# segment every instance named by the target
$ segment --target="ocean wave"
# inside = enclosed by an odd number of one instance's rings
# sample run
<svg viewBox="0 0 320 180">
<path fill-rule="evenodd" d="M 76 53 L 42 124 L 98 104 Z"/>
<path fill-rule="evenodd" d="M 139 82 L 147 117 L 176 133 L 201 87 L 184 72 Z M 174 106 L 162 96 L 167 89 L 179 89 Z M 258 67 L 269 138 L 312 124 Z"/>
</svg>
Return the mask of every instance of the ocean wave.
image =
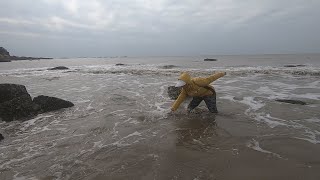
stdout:
<svg viewBox="0 0 320 180">
<path fill-rule="evenodd" d="M 65 75 L 70 73 L 93 74 L 121 74 L 144 75 L 161 75 L 168 76 L 180 74 L 182 72 L 186 71 L 191 73 L 195 76 L 206 76 L 216 72 L 224 71 L 229 75 L 239 76 L 254 75 L 254 74 L 271 75 L 275 74 L 280 75 L 307 76 L 320 76 L 320 68 L 318 67 L 305 66 L 301 67 L 271 67 L 267 66 L 251 67 L 218 67 L 206 69 L 202 68 L 185 68 L 178 66 L 173 65 L 169 65 L 161 66 L 153 64 L 143 65 L 137 64 L 130 64 L 132 65 L 120 66 L 111 65 L 91 66 L 80 66 L 68 67 L 71 69 L 67 71 L 50 71 L 46 68 L 18 69 L 12 70 L 0 71 L 0 76 L 34 76 L 53 75 L 57 74 L 61 75 Z M 163 68 L 165 67 L 171 67 L 169 68 Z"/>
<path fill-rule="evenodd" d="M 216 72 L 225 71 L 228 75 L 242 76 L 256 74 L 270 75 L 274 74 L 278 74 L 302 76 L 320 76 L 320 68 L 308 67 L 287 68 L 271 67 L 226 67 L 228 68 L 222 67 L 218 67 L 210 69 L 183 68 L 177 67 L 172 68 L 168 69 L 164 69 L 160 67 L 152 66 L 126 66 L 128 67 L 110 68 L 101 68 L 101 67 L 97 69 L 91 68 L 86 69 L 86 68 L 80 70 L 79 72 L 83 73 L 96 74 L 122 74 L 145 75 L 175 75 L 185 71 L 189 72 L 196 76 L 204 76 L 209 75 Z"/>
</svg>

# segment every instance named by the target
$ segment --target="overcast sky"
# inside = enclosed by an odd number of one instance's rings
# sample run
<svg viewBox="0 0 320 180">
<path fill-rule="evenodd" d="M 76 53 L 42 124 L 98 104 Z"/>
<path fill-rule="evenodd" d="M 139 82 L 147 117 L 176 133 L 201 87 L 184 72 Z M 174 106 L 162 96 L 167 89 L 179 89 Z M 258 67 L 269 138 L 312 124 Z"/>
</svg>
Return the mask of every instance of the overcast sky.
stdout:
<svg viewBox="0 0 320 180">
<path fill-rule="evenodd" d="M 72 57 L 89 56 L 115 56 L 119 55 L 136 56 L 161 55 L 197 55 L 220 54 L 255 54 L 278 53 L 303 53 L 311 52 L 320 53 L 320 0 L 0 0 L 0 45 L 8 49 L 12 54 L 34 56 Z"/>
</svg>

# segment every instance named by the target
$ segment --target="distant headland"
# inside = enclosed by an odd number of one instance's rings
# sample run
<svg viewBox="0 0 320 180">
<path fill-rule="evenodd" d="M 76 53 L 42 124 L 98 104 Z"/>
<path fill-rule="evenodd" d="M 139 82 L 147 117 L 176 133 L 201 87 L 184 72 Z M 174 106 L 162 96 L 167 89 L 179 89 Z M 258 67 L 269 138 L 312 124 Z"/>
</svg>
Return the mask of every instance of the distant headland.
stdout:
<svg viewBox="0 0 320 180">
<path fill-rule="evenodd" d="M 9 52 L 4 48 L 2 47 L 0 47 L 0 62 L 8 62 L 22 60 L 32 60 L 47 59 L 54 59 L 52 58 L 36 57 L 32 57 L 18 56 L 11 56 Z"/>
</svg>

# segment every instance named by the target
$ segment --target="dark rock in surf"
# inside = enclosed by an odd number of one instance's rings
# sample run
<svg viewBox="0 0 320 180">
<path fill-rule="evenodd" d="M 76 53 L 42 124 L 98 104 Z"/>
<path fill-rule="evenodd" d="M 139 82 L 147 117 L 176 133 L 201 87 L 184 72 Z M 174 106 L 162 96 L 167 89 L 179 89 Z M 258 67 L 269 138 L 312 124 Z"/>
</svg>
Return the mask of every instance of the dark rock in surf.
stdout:
<svg viewBox="0 0 320 180">
<path fill-rule="evenodd" d="M 217 61 L 217 59 L 211 58 L 208 58 L 204 59 L 204 61 Z"/>
<path fill-rule="evenodd" d="M 169 98 L 173 100 L 177 99 L 181 91 L 182 87 L 169 86 L 168 89 L 168 96 L 171 97 Z"/>
<path fill-rule="evenodd" d="M 3 135 L 0 133 L 0 141 L 4 139 Z"/>
<path fill-rule="evenodd" d="M 25 86 L 16 84 L 0 84 L 0 118 L 4 121 L 11 121 L 31 117 L 36 114 L 31 97 L 27 91 Z"/>
<path fill-rule="evenodd" d="M 37 113 L 35 110 L 34 104 L 33 104 L 31 96 L 29 94 L 25 94 L 20 96 L 19 96 L 10 100 L 0 103 L 0 118 L 4 121 L 9 122 L 7 121 L 11 121 L 28 118 L 33 116 L 37 114 Z"/>
<path fill-rule="evenodd" d="M 299 64 L 301 65 L 284 65 L 284 67 L 305 67 L 307 65 L 303 65 Z"/>
<path fill-rule="evenodd" d="M 118 63 L 114 65 L 118 66 L 124 66 L 126 64 L 120 63 Z"/>
<path fill-rule="evenodd" d="M 14 98 L 21 97 L 19 96 L 25 95 L 29 95 L 25 86 L 16 84 L 0 84 L 0 103 L 2 103 L 6 101 L 12 100 Z"/>
<path fill-rule="evenodd" d="M 170 69 L 178 67 L 179 66 L 171 65 L 165 65 L 160 67 L 163 69 Z"/>
<path fill-rule="evenodd" d="M 284 67 L 298 67 L 295 65 L 284 65 Z"/>
<path fill-rule="evenodd" d="M 58 66 L 56 67 L 47 69 L 50 70 L 66 70 L 70 69 L 64 66 Z"/>
<path fill-rule="evenodd" d="M 25 86 L 16 84 L 0 84 L 0 119 L 7 122 L 17 120 L 25 120 L 34 116 L 40 113 L 51 111 L 74 106 L 74 104 L 68 101 L 63 100 L 58 98 L 45 96 L 38 96 L 32 100 L 31 96 L 27 91 Z"/>
<path fill-rule="evenodd" d="M 33 100 L 33 102 L 36 106 L 36 110 L 40 113 L 41 113 L 58 110 L 64 108 L 68 108 L 73 106 L 75 105 L 71 102 L 61 99 L 53 97 L 46 96 L 40 95 L 42 96 L 35 97 Z"/>
<path fill-rule="evenodd" d="M 307 105 L 307 103 L 299 100 L 295 100 L 285 99 L 276 99 L 277 102 L 280 102 L 292 104 Z"/>
</svg>

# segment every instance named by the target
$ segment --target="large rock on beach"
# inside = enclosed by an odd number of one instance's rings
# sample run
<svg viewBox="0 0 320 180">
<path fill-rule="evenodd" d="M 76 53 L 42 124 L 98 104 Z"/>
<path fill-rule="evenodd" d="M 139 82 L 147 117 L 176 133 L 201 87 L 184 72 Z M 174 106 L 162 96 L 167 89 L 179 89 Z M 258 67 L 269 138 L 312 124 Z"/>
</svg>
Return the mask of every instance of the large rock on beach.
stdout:
<svg viewBox="0 0 320 180">
<path fill-rule="evenodd" d="M 38 96 L 32 100 L 31 96 L 27 91 L 25 86 L 16 84 L 0 84 L 0 119 L 4 121 L 25 120 L 34 116 L 40 113 L 42 113 L 57 110 L 74 106 L 74 104 L 68 101 L 63 100 L 58 98 L 45 96 Z"/>
<path fill-rule="evenodd" d="M 0 118 L 4 121 L 12 121 L 18 119 L 29 117 L 33 116 L 35 114 L 31 96 L 28 93 L 25 87 L 26 86 L 14 84 L 0 84 Z"/>
<path fill-rule="evenodd" d="M 33 102 L 36 106 L 37 111 L 40 113 L 41 113 L 58 110 L 64 108 L 66 108 L 74 106 L 75 105 L 71 102 L 61 99 L 53 97 L 46 96 L 40 95 L 42 96 L 35 97 L 33 100 Z"/>
<path fill-rule="evenodd" d="M 0 84 L 0 103 L 2 103 L 6 101 L 12 100 L 14 98 L 21 97 L 19 96 L 25 95 L 29 95 L 25 86 L 16 84 Z"/>
<path fill-rule="evenodd" d="M 298 100 L 284 99 L 276 99 L 276 101 L 286 103 L 293 104 L 306 105 L 307 103 L 303 101 Z"/>
<path fill-rule="evenodd" d="M 29 94 L 25 94 L 17 97 L 5 102 L 1 103 L 0 104 L 0 118 L 4 121 L 11 121 L 28 118 L 33 116 L 37 114 L 37 112 L 35 111 L 31 96 Z"/>
<path fill-rule="evenodd" d="M 63 66 L 58 66 L 56 67 L 47 69 L 50 70 L 67 70 L 70 68 Z"/>
<path fill-rule="evenodd" d="M 181 91 L 182 87 L 169 86 L 168 89 L 168 96 L 171 97 L 169 98 L 173 100 L 177 99 Z"/>
</svg>

